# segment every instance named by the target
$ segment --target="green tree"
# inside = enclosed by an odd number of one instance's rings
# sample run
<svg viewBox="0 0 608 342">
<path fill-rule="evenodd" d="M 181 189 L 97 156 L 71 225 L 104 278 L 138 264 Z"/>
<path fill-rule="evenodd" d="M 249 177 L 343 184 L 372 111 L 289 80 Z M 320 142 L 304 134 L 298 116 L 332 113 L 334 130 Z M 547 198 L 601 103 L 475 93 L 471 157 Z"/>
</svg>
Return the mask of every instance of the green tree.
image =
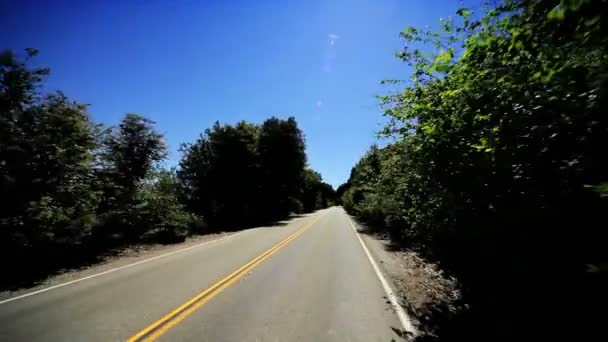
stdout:
<svg viewBox="0 0 608 342">
<path fill-rule="evenodd" d="M 304 138 L 294 118 L 283 120 L 272 117 L 260 125 L 240 122 L 233 126 L 216 124 L 205 132 L 194 144 L 182 146 L 183 157 L 178 170 L 178 177 L 183 187 L 183 196 L 190 210 L 204 217 L 210 225 L 225 228 L 229 226 L 235 228 L 285 218 L 289 213 L 302 211 L 301 195 L 305 184 L 304 180 L 306 160 Z M 316 206 L 313 202 L 311 210 Z"/>
<path fill-rule="evenodd" d="M 356 215 L 360 219 L 368 223 L 373 227 L 383 227 L 382 208 L 378 200 L 383 196 L 378 191 L 378 184 L 381 171 L 381 163 L 383 154 L 383 150 L 374 145 L 370 149 L 362 159 L 353 167 L 349 180 L 350 188 L 343 194 L 343 204 L 348 211 Z"/>
<path fill-rule="evenodd" d="M 201 218 L 188 212 L 180 201 L 180 186 L 174 170 L 157 170 L 148 182 L 143 183 L 138 193 L 138 215 L 141 221 L 138 223 L 146 229 L 139 238 L 145 242 L 156 242 L 169 243 L 182 241 L 187 236 L 192 233 L 204 233 L 206 228 Z"/>
<path fill-rule="evenodd" d="M 178 176 L 183 185 L 189 207 L 192 211 L 201 215 L 212 225 L 238 225 L 249 224 L 257 219 L 258 213 L 258 199 L 260 187 L 259 183 L 256 145 L 258 137 L 258 126 L 244 122 L 240 122 L 235 126 L 215 124 L 211 129 L 206 130 L 204 134 L 193 144 L 182 146 L 183 157 L 180 163 Z"/>
<path fill-rule="evenodd" d="M 267 119 L 261 126 L 257 146 L 257 150 L 259 158 L 260 176 L 260 182 L 263 192 L 260 201 L 262 212 L 270 218 L 275 218 L 287 215 L 293 209 L 289 206 L 298 196 L 303 180 L 306 163 L 306 157 L 304 136 L 293 117 L 283 120 L 274 117 Z"/>
<path fill-rule="evenodd" d="M 307 167 L 304 172 L 304 177 L 301 196 L 301 200 L 304 212 L 311 212 L 320 209 L 322 209 L 335 204 L 336 200 L 335 192 L 331 185 L 323 182 L 321 174 Z"/>
<path fill-rule="evenodd" d="M 320 186 L 322 182 L 321 174 L 315 171 L 310 169 L 306 169 L 304 173 L 304 177 L 302 191 L 301 200 L 303 207 L 304 212 L 311 212 L 322 207 L 322 203 L 317 203 L 322 201 L 322 196 L 320 192 Z"/>
<path fill-rule="evenodd" d="M 320 194 L 317 205 L 317 209 L 327 208 L 336 204 L 337 202 L 336 196 L 336 192 L 330 184 L 323 182 L 319 183 L 319 194 Z"/>
<path fill-rule="evenodd" d="M 99 154 L 99 165 L 97 169 L 98 184 L 101 195 L 101 200 L 98 211 L 102 220 L 98 233 L 103 237 L 112 237 L 120 240 L 135 241 L 147 230 L 152 228 L 145 224 L 140 211 L 142 205 L 141 192 L 142 188 L 157 168 L 157 164 L 165 158 L 167 151 L 162 135 L 155 130 L 153 121 L 139 115 L 130 113 L 125 115 L 118 127 L 107 130 L 103 135 L 103 148 Z"/>
<path fill-rule="evenodd" d="M 150 175 L 157 163 L 163 160 L 167 154 L 167 148 L 164 142 L 162 135 L 155 130 L 153 121 L 137 114 L 130 113 L 125 115 L 118 127 L 106 131 L 103 141 L 104 150 L 101 155 L 102 169 L 110 185 L 114 187 L 113 191 L 116 195 L 112 197 L 112 204 L 116 206 L 128 205 L 134 197 L 140 183 Z"/>
<path fill-rule="evenodd" d="M 95 128 L 86 112 L 86 106 L 70 101 L 61 92 L 43 97 L 38 90 L 43 77 L 49 69 L 29 69 L 25 63 L 37 53 L 30 48 L 26 62 L 19 61 L 11 51 L 0 54 L 0 188 L 3 200 L 0 209 L 0 237 L 3 263 L 7 266 L 8 272 L 33 272 L 59 261 L 73 248 L 80 246 L 85 242 L 95 221 L 94 211 L 96 198 L 91 188 L 93 157 L 92 151 L 96 147 Z M 20 264 L 14 263 L 16 257 Z"/>
</svg>

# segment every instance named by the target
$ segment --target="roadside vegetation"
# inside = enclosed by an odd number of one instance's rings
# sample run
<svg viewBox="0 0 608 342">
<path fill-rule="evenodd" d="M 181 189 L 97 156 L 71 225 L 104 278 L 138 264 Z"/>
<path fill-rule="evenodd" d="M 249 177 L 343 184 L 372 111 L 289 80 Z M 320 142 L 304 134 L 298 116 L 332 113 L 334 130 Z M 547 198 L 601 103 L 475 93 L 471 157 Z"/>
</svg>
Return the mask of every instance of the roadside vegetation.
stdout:
<svg viewBox="0 0 608 342">
<path fill-rule="evenodd" d="M 458 281 L 461 297 L 457 302 L 432 304 L 419 318 L 424 334 L 418 339 L 506 341 L 517 340 L 595 340 L 602 324 L 594 312 L 601 312 L 606 302 L 608 248 L 604 215 L 608 209 L 608 122 L 606 114 L 608 95 L 608 3 L 602 0 L 552 1 L 504 0 L 474 11 L 462 7 L 455 18 L 442 20 L 440 33 L 411 27 L 400 33 L 406 45 L 397 55 L 413 70 L 409 80 L 385 82 L 403 89 L 380 98 L 390 122 L 383 133 L 394 140 L 384 147 L 373 146 L 352 169 L 349 181 L 337 190 L 345 209 L 369 227 L 389 235 L 395 244 L 419 253 Z"/>
<path fill-rule="evenodd" d="M 140 243 L 167 243 L 183 241 L 189 234 L 201 234 L 228 229 L 233 230 L 286 218 L 292 213 L 310 212 L 334 204 L 335 196 L 332 187 L 323 182 L 320 174 L 307 167 L 304 136 L 294 118 L 283 119 L 271 118 L 260 124 L 240 122 L 235 125 L 216 124 L 204 132 L 196 142 L 182 146 L 183 157 L 177 168 L 166 169 L 167 145 L 152 120 L 137 114 L 127 113 L 118 126 L 109 127 L 93 122 L 84 104 L 77 103 L 61 93 L 43 94 L 40 89 L 50 70 L 45 68 L 30 68 L 27 64 L 38 52 L 29 48 L 22 60 L 12 51 L 0 52 L 0 190 L 2 202 L 0 206 L 0 261 L 3 271 L 0 283 L 2 288 L 26 285 L 57 270 L 81 265 L 114 248 Z"/>
<path fill-rule="evenodd" d="M 189 211 L 205 218 L 206 222 L 214 226 L 229 227 L 271 222 L 285 217 L 292 212 L 296 213 L 309 212 L 331 205 L 335 199 L 334 189 L 328 184 L 323 182 L 320 174 L 306 167 L 306 158 L 304 136 L 293 117 L 283 120 L 273 117 L 258 125 L 242 121 L 233 126 L 216 123 L 212 128 L 206 130 L 197 141 L 191 144 L 184 144 L 181 149 L 183 156 L 177 171 L 177 180 L 183 188 L 184 202 Z"/>
</svg>

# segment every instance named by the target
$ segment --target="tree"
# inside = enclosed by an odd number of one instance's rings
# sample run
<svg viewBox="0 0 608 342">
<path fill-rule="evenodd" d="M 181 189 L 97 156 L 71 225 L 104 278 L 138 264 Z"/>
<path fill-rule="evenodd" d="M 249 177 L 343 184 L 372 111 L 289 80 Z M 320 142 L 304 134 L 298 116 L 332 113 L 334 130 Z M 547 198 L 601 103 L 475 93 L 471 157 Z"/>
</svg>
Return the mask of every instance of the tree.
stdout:
<svg viewBox="0 0 608 342">
<path fill-rule="evenodd" d="M 31 272 L 45 267 L 63 258 L 67 253 L 85 242 L 95 221 L 94 210 L 96 199 L 91 187 L 93 155 L 92 150 L 96 147 L 95 128 L 86 112 L 86 106 L 70 101 L 61 92 L 44 97 L 38 92 L 43 76 L 48 75 L 48 69 L 29 69 L 25 63 L 37 53 L 30 49 L 25 62 L 18 61 L 12 52 L 2 52 L 0 60 L 0 190 L 3 200 L 0 210 L 0 237 L 3 262 L 10 275 L 14 272 L 22 272 L 29 267 Z M 14 263 L 16 257 L 20 264 Z"/>
<path fill-rule="evenodd" d="M 139 238 L 145 242 L 154 242 L 169 243 L 183 241 L 185 237 L 191 233 L 204 233 L 206 228 L 201 218 L 188 212 L 179 199 L 180 191 L 180 187 L 174 170 L 157 170 L 148 182 L 143 183 L 138 194 L 138 215 L 142 221 L 137 223 L 146 228 Z"/>
<path fill-rule="evenodd" d="M 321 174 L 315 171 L 310 169 L 306 169 L 304 173 L 304 178 L 302 191 L 301 200 L 303 207 L 304 212 L 311 212 L 321 207 L 323 203 L 317 203 L 322 201 L 320 190 L 320 186 L 322 182 Z"/>
<path fill-rule="evenodd" d="M 104 150 L 101 156 L 103 171 L 117 194 L 114 204 L 120 206 L 127 204 L 134 198 L 138 185 L 153 171 L 155 164 L 161 161 L 166 157 L 167 151 L 162 135 L 155 130 L 153 121 L 137 114 L 130 113 L 125 116 L 117 129 L 109 129 L 104 136 Z"/>
<path fill-rule="evenodd" d="M 349 180 L 350 187 L 343 196 L 343 203 L 346 209 L 351 212 L 356 214 L 360 219 L 369 223 L 374 227 L 381 227 L 384 225 L 380 200 L 382 195 L 378 190 L 378 184 L 381 173 L 381 163 L 383 155 L 383 150 L 374 145 L 370 149 L 362 159 L 352 168 Z"/>
<path fill-rule="evenodd" d="M 261 209 L 270 219 L 286 215 L 291 211 L 290 204 L 297 196 L 302 184 L 306 162 L 305 143 L 303 133 L 298 127 L 294 117 L 290 117 L 286 121 L 273 117 L 268 119 L 261 125 L 257 147 L 259 158 L 261 176 L 260 181 L 261 186 L 264 191 L 260 199 Z"/>
<path fill-rule="evenodd" d="M 259 174 L 256 146 L 258 135 L 258 127 L 245 122 L 239 122 L 236 126 L 222 125 L 216 123 L 212 128 L 207 130 L 194 144 L 182 146 L 183 155 L 178 172 L 178 176 L 183 185 L 189 207 L 192 211 L 201 215 L 212 225 L 240 225 L 250 223 L 256 220 L 258 215 Z"/>
<path fill-rule="evenodd" d="M 34 104 L 40 95 L 39 91 L 40 85 L 44 77 L 50 73 L 49 68 L 40 68 L 32 69 L 27 67 L 27 62 L 38 54 L 37 49 L 26 49 L 27 56 L 24 61 L 20 61 L 12 50 L 7 50 L 0 52 L 0 112 L 3 113 L 3 120 L 17 119 L 20 113 L 30 106 Z"/>
<path fill-rule="evenodd" d="M 128 113 L 117 128 L 112 128 L 106 131 L 103 137 L 103 148 L 99 157 L 100 164 L 97 169 L 98 183 L 102 196 L 98 211 L 103 221 L 99 227 L 99 233 L 102 237 L 113 236 L 119 240 L 134 241 L 150 227 L 144 224 L 145 220 L 138 215 L 139 206 L 142 205 L 139 192 L 156 168 L 156 164 L 165 158 L 167 151 L 162 135 L 155 130 L 153 121 L 136 114 Z"/>
<path fill-rule="evenodd" d="M 306 161 L 304 138 L 294 118 L 283 120 L 272 117 L 260 125 L 240 122 L 233 126 L 216 124 L 205 132 L 194 144 L 182 146 L 183 157 L 177 173 L 183 188 L 183 195 L 190 210 L 204 217 L 210 225 L 223 228 L 257 224 L 284 218 L 291 212 L 302 212 L 301 196 L 305 182 L 304 178 Z M 314 210 L 314 202 L 309 209 Z"/>
<path fill-rule="evenodd" d="M 334 204 L 336 200 L 336 196 L 332 186 L 322 181 L 322 177 L 321 174 L 307 167 L 304 172 L 304 177 L 301 196 L 301 201 L 303 205 L 303 212 L 311 212 L 320 209 L 322 209 Z"/>
</svg>

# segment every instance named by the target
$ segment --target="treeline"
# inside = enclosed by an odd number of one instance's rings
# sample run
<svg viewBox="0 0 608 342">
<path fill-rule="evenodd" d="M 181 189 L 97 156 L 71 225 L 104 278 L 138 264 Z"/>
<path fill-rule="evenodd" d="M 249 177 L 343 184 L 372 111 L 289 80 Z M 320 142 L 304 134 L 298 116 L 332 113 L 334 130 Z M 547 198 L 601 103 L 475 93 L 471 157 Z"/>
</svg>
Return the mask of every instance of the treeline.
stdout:
<svg viewBox="0 0 608 342">
<path fill-rule="evenodd" d="M 335 195 L 331 186 L 323 182 L 320 174 L 306 167 L 305 139 L 294 118 L 283 120 L 272 117 L 259 125 L 242 121 L 233 126 L 216 124 L 205 132 L 195 143 L 183 145 L 181 150 L 183 154 L 177 173 L 178 178 L 184 187 L 185 203 L 191 212 L 201 215 L 212 225 L 226 227 L 269 222 L 285 217 L 291 212 L 299 213 L 312 211 L 329 206 L 335 201 Z"/>
<path fill-rule="evenodd" d="M 477 18 L 469 9 L 459 9 L 455 20 L 442 20 L 442 30 L 438 33 L 408 27 L 401 35 L 408 44 L 397 56 L 412 67 L 413 73 L 404 90 L 381 98 L 391 122 L 384 133 L 395 138 L 395 142 L 384 147 L 372 147 L 353 169 L 348 182 L 337 190 L 344 207 L 368 226 L 388 233 L 395 243 L 417 250 L 459 281 L 462 298 L 458 303 L 431 304 L 419 317 L 426 333 L 419 339 L 504 341 L 517 340 L 596 340 L 602 324 L 597 315 L 606 305 L 608 247 L 604 215 L 608 209 L 608 118 L 606 114 L 608 96 L 608 3 L 604 1 L 504 1 Z"/>
<path fill-rule="evenodd" d="M 61 93 L 41 94 L 41 86 L 50 69 L 30 68 L 26 65 L 38 52 L 28 48 L 25 60 L 19 60 L 11 50 L 0 53 L 0 190 L 2 201 L 0 208 L 0 258 L 3 271 L 1 287 L 25 284 L 58 269 L 94 261 L 97 256 L 113 248 L 136 243 L 157 242 L 165 243 L 182 241 L 187 235 L 227 229 L 234 229 L 284 218 L 290 214 L 311 211 L 331 205 L 335 199 L 333 188 L 322 181 L 321 176 L 307 167 L 304 137 L 294 118 L 285 120 L 270 118 L 260 125 L 241 122 L 234 126 L 217 124 L 205 132 L 196 143 L 182 146 L 183 157 L 177 169 L 166 170 L 162 165 L 167 155 L 167 145 L 152 121 L 138 114 L 126 114 L 117 127 L 107 127 L 94 123 L 87 112 L 87 106 L 73 101 Z"/>
</svg>

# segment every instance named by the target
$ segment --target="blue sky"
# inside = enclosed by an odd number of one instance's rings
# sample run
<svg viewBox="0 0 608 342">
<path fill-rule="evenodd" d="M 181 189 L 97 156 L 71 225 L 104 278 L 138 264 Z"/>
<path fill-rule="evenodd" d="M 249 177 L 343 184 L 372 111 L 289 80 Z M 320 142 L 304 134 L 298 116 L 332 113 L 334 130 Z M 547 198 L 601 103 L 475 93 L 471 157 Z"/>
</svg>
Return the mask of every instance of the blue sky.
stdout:
<svg viewBox="0 0 608 342">
<path fill-rule="evenodd" d="M 383 126 L 382 112 L 375 97 L 390 90 L 378 83 L 384 78 L 407 78 L 409 69 L 393 56 L 402 44 L 397 34 L 407 25 L 436 27 L 440 17 L 452 16 L 461 4 L 455 0 L 361 0 L 251 1 L 121 0 L 90 1 L 9 0 L 0 2 L 0 21 L 3 27 L 0 37 L 0 49 L 34 47 L 41 51 L 32 64 L 51 67 L 52 73 L 46 84 L 46 90 L 60 89 L 72 99 L 90 105 L 90 112 L 95 120 L 109 125 L 116 124 L 126 112 L 136 112 L 151 118 L 165 135 L 171 150 L 169 164 L 176 165 L 179 159 L 178 147 L 181 143 L 194 141 L 202 131 L 216 121 L 231 123 L 244 120 L 258 123 L 271 116 L 294 116 L 306 135 L 309 164 L 323 175 L 325 180 L 336 187 L 347 179 L 352 166 L 376 139 L 375 134 Z"/>
</svg>

